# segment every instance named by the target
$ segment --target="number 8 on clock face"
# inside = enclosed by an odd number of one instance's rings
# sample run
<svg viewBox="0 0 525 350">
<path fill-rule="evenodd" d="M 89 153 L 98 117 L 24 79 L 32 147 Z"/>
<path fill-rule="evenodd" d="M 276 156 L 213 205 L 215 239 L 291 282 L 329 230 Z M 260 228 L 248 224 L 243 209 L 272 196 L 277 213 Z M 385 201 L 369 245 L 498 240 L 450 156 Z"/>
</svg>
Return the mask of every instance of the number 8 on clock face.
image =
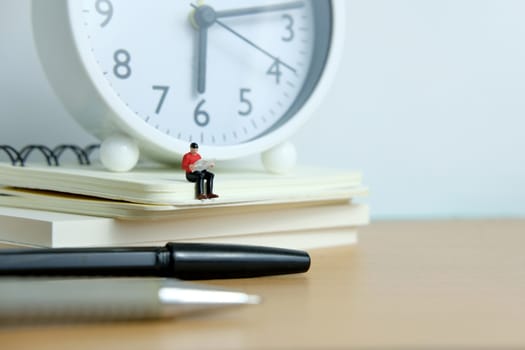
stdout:
<svg viewBox="0 0 525 350">
<path fill-rule="evenodd" d="M 34 0 L 33 5 L 33 26 L 39 54 L 49 79 L 71 114 L 100 139 L 122 132 L 137 141 L 142 152 L 162 160 L 176 160 L 177 156 L 186 152 L 189 142 L 199 142 L 206 151 L 206 156 L 218 159 L 229 159 L 267 150 L 286 141 L 291 135 L 311 114 L 329 78 L 336 44 L 335 23 L 341 22 L 332 2 L 325 0 L 208 0 L 204 1 L 160 0 L 62 0 L 42 1 Z"/>
</svg>

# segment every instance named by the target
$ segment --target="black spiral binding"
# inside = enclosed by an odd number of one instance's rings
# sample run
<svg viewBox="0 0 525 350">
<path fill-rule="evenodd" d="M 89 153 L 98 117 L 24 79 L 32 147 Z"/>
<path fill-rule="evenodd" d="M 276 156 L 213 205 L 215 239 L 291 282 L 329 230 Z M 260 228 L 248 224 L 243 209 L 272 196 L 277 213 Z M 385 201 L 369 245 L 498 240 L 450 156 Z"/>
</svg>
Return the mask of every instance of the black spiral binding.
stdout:
<svg viewBox="0 0 525 350">
<path fill-rule="evenodd" d="M 93 151 L 99 148 L 100 144 L 92 144 L 82 148 L 76 145 L 68 144 L 61 144 L 52 149 L 43 145 L 29 145 L 24 147 L 19 151 L 13 147 L 8 145 L 0 145 L 0 149 L 8 156 L 13 166 L 25 166 L 27 159 L 33 152 L 38 151 L 45 157 L 46 161 L 49 166 L 59 166 L 60 164 L 59 160 L 65 151 L 70 150 L 75 154 L 80 165 L 91 165 L 90 157 Z"/>
</svg>

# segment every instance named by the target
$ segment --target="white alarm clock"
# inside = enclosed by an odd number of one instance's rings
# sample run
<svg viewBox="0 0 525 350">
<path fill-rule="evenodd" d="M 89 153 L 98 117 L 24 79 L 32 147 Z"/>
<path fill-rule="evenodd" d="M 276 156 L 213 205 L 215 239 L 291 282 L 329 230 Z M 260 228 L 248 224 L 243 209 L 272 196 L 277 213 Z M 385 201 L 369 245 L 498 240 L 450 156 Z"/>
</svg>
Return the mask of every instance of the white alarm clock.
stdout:
<svg viewBox="0 0 525 350">
<path fill-rule="evenodd" d="M 139 153 L 161 161 L 174 162 L 187 152 L 191 142 L 198 142 L 206 157 L 223 160 L 262 152 L 266 167 L 279 173 L 295 164 L 295 150 L 287 141 L 290 137 L 314 112 L 335 74 L 336 62 L 340 56 L 344 30 L 344 1 L 314 0 L 219 0 L 212 1 L 152 0 L 32 0 L 32 18 L 34 37 L 40 58 L 49 81 L 68 110 L 87 130 L 102 141 L 101 160 L 108 169 L 125 172 L 135 165 Z"/>
</svg>

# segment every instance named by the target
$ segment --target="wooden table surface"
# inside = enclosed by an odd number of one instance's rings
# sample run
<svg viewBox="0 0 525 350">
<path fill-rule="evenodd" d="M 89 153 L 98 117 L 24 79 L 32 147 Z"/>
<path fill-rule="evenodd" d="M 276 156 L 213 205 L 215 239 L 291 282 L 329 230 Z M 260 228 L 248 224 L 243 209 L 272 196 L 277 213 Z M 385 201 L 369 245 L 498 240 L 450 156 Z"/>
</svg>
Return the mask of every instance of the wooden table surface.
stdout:
<svg viewBox="0 0 525 350">
<path fill-rule="evenodd" d="M 175 349 L 321 349 L 382 348 L 386 349 L 457 348 L 525 348 L 525 220 L 483 220 L 479 221 L 424 221 L 376 222 L 359 230 L 359 245 L 312 251 L 312 267 L 308 274 L 239 280 L 210 281 L 206 283 L 244 290 L 264 297 L 263 304 L 204 313 L 174 320 L 97 324 L 27 327 L 5 327 L 0 329 L 0 348 L 5 349 Z"/>
</svg>

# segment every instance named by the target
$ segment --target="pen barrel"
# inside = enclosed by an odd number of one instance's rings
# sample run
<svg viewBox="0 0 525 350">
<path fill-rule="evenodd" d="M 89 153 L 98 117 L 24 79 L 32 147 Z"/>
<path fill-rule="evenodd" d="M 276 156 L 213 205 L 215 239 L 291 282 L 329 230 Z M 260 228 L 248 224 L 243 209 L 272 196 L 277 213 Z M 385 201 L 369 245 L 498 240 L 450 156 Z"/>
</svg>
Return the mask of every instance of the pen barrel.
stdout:
<svg viewBox="0 0 525 350">
<path fill-rule="evenodd" d="M 137 248 L 77 248 L 31 249 L 11 249 L 3 251 L 0 255 L 0 275 L 15 275 L 19 276 L 30 275 L 68 276 L 72 275 L 85 276 L 166 276 L 170 257 L 165 247 Z"/>
<path fill-rule="evenodd" d="M 73 321 L 100 320 L 117 320 L 154 318 L 162 316 L 162 306 L 159 301 L 158 296 L 159 282 L 119 278 L 110 280 L 106 279 L 90 279 L 68 280 L 53 279 L 49 280 L 40 279 L 32 280 L 17 279 L 9 280 L 0 280 L 0 324 L 5 323 L 48 320 Z"/>
</svg>

